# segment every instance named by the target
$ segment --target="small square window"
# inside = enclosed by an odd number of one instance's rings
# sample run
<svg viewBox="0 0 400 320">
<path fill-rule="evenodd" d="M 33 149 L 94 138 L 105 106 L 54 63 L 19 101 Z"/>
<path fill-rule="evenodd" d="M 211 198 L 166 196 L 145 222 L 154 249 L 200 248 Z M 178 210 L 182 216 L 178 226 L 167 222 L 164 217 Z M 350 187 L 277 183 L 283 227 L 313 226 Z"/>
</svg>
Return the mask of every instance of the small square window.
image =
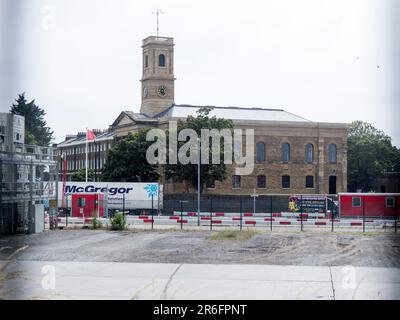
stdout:
<svg viewBox="0 0 400 320">
<path fill-rule="evenodd" d="M 239 175 L 234 175 L 232 178 L 232 188 L 240 188 L 241 178 Z"/>
<path fill-rule="evenodd" d="M 353 197 L 352 200 L 352 207 L 361 207 L 361 198 L 359 197 Z"/>
<path fill-rule="evenodd" d="M 312 176 L 306 176 L 306 188 L 314 188 L 314 177 Z"/>
<path fill-rule="evenodd" d="M 215 186 L 215 180 L 211 180 L 213 181 L 207 181 L 206 185 L 208 189 L 213 189 L 217 188 Z"/>
<path fill-rule="evenodd" d="M 386 197 L 386 207 L 391 208 L 395 206 L 395 201 L 394 197 Z"/>
<path fill-rule="evenodd" d="M 290 176 L 284 175 L 286 176 L 282 176 L 282 187 L 283 189 L 287 189 L 290 188 Z"/>
<path fill-rule="evenodd" d="M 85 207 L 85 200 L 87 199 L 83 198 L 78 198 L 78 206 L 81 207 Z"/>
<path fill-rule="evenodd" d="M 257 176 L 257 188 L 266 188 L 266 176 L 264 175 L 261 175 Z"/>
</svg>

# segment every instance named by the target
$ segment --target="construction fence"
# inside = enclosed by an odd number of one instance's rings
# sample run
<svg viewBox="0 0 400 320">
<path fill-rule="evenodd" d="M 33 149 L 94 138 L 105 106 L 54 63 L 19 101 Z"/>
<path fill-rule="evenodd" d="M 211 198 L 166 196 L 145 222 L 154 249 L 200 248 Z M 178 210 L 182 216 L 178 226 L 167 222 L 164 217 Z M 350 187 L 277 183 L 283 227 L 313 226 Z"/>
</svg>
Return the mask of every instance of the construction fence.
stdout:
<svg viewBox="0 0 400 320">
<path fill-rule="evenodd" d="M 300 231 L 320 229 L 332 231 L 349 228 L 361 231 L 374 230 L 392 230 L 396 233 L 398 226 L 397 213 L 393 216 L 382 216 L 374 215 L 367 207 L 362 216 L 341 217 L 338 195 L 215 195 L 203 195 L 198 203 L 196 194 L 164 195 L 163 201 L 154 198 L 150 205 L 147 199 L 142 204 L 125 201 L 108 206 L 105 199 L 100 196 L 91 203 L 75 203 L 75 208 L 73 203 L 64 213 L 59 215 L 59 222 L 64 226 L 68 223 L 88 224 L 93 217 L 98 217 L 107 225 L 110 218 L 119 212 L 126 216 L 128 227 L 161 228 L 198 228 L 210 230 L 226 227 L 241 230 L 252 228 L 271 230 L 286 228 L 298 229 Z"/>
</svg>

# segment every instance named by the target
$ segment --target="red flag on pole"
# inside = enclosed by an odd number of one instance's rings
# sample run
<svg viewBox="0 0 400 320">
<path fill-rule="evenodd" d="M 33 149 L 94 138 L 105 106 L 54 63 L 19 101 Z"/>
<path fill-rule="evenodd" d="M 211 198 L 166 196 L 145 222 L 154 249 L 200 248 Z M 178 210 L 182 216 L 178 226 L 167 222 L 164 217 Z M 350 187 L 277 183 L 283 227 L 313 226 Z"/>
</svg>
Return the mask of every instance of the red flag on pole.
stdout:
<svg viewBox="0 0 400 320">
<path fill-rule="evenodd" d="M 94 132 L 91 130 L 87 129 L 87 140 L 90 141 L 95 140 L 95 136 L 96 137 Z"/>
</svg>

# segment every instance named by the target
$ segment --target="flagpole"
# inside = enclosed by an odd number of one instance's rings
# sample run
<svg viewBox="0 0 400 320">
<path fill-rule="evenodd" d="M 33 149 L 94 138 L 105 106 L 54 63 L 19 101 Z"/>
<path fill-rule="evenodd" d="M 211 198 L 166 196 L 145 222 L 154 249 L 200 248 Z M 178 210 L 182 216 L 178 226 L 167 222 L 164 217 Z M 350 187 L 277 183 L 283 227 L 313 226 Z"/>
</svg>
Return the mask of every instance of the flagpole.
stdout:
<svg viewBox="0 0 400 320">
<path fill-rule="evenodd" d="M 86 129 L 86 156 L 85 163 L 86 173 L 85 171 L 86 177 L 86 184 L 88 181 L 88 129 Z"/>
</svg>

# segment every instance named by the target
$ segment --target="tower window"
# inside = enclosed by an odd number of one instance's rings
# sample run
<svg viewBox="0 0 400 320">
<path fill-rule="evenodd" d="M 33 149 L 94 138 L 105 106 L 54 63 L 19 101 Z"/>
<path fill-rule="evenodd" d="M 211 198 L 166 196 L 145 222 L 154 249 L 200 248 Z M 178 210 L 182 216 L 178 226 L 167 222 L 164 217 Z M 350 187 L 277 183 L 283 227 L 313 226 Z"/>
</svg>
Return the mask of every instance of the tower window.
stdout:
<svg viewBox="0 0 400 320">
<path fill-rule="evenodd" d="M 159 57 L 159 64 L 158 62 L 159 67 L 165 67 L 165 56 L 164 54 L 160 54 Z"/>
<path fill-rule="evenodd" d="M 148 65 L 148 55 L 146 55 L 145 58 L 145 66 L 147 69 Z"/>
</svg>

